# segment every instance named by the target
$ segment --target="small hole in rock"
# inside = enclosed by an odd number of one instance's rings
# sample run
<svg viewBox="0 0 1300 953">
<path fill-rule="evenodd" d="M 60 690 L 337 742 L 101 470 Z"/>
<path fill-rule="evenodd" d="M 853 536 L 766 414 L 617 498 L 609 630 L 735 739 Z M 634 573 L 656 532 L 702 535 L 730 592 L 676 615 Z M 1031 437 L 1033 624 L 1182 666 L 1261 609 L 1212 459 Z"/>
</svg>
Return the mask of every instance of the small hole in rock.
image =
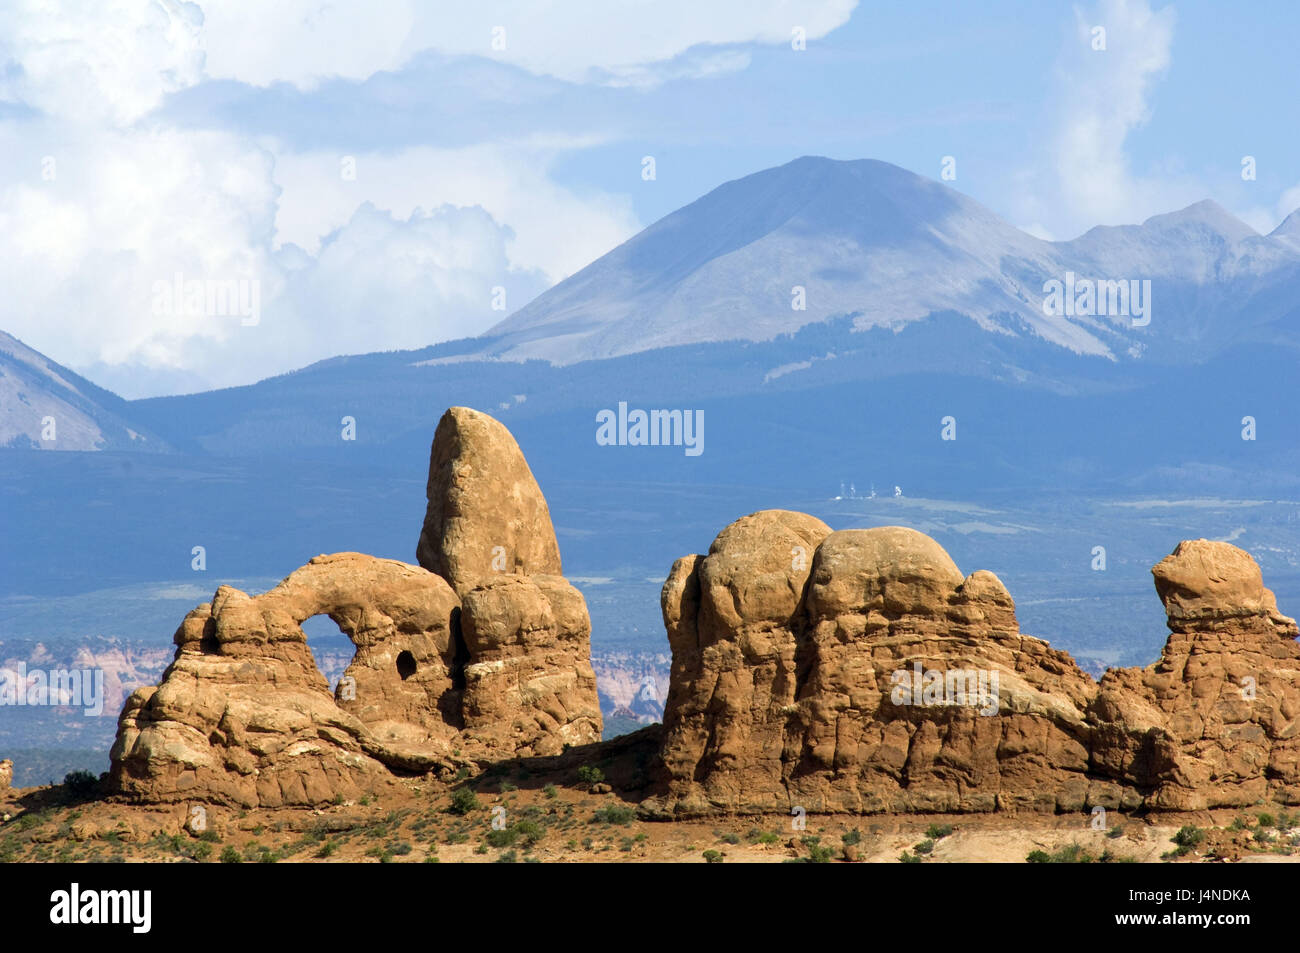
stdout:
<svg viewBox="0 0 1300 953">
<path fill-rule="evenodd" d="M 398 674 L 404 681 L 416 673 L 417 667 L 416 661 L 410 651 L 403 651 L 397 656 L 396 663 Z"/>
</svg>

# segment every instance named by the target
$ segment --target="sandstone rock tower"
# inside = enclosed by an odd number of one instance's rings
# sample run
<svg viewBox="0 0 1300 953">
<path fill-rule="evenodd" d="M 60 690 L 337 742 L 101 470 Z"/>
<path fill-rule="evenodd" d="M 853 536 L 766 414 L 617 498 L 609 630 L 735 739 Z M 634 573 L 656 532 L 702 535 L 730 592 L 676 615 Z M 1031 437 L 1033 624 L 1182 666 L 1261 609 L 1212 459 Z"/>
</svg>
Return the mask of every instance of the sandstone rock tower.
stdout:
<svg viewBox="0 0 1300 953">
<path fill-rule="evenodd" d="M 1119 669 L 1106 672 L 1090 714 L 1099 731 L 1093 754 L 1097 767 L 1148 793 L 1146 802 L 1156 808 L 1182 810 L 1251 805 L 1269 796 L 1288 804 L 1300 804 L 1300 652 L 1296 621 L 1279 613 L 1273 593 L 1263 585 L 1260 569 L 1250 555 L 1230 544 L 1200 539 L 1182 542 L 1152 570 L 1157 591 L 1165 606 L 1171 633 L 1158 662 L 1144 669 Z"/>
<path fill-rule="evenodd" d="M 660 761 L 660 790 L 644 806 L 659 817 L 791 810 L 864 812 L 1077 811 L 1097 806 L 1183 809 L 1252 803 L 1265 795 L 1300 804 L 1300 653 L 1294 621 L 1281 616 L 1250 555 L 1225 543 L 1184 542 L 1153 570 L 1173 630 L 1160 662 L 1148 670 L 1112 670 L 1099 686 L 1067 654 L 1018 631 L 1013 600 L 995 575 L 981 570 L 964 577 L 937 542 L 913 530 L 893 527 L 835 532 L 806 514 L 768 510 L 739 519 L 719 533 L 708 553 L 677 560 L 662 590 L 662 610 L 674 658 Z M 1240 694 L 1247 684 L 1257 685 L 1249 703 Z"/>
<path fill-rule="evenodd" d="M 400 772 L 452 771 L 458 764 L 561 752 L 565 745 L 598 741 L 602 723 L 589 651 L 590 625 L 583 596 L 560 576 L 559 552 L 544 499 L 513 438 L 498 421 L 464 407 L 444 414 L 432 447 L 428 510 L 418 556 L 427 568 L 350 552 L 316 557 L 264 595 L 250 596 L 227 585 L 188 615 L 176 633 L 177 654 L 159 686 L 136 691 L 124 707 L 112 756 L 110 783 L 117 794 L 148 802 L 205 801 L 243 806 L 317 805 L 383 788 Z M 316 615 L 328 615 L 355 644 L 357 652 L 333 693 L 314 663 L 301 624 Z"/>
</svg>

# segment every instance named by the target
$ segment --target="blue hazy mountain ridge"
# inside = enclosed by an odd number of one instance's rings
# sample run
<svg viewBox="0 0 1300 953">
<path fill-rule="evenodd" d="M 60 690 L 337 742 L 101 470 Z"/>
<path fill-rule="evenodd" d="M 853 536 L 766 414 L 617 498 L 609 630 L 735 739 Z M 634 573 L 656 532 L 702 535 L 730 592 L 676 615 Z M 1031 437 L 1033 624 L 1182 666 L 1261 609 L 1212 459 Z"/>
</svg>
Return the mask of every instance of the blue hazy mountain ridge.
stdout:
<svg viewBox="0 0 1300 953">
<path fill-rule="evenodd" d="M 128 402 L 39 353 L 7 333 L 0 331 L 0 449 L 39 449 L 43 442 L 72 450 L 132 450 L 155 452 L 168 450 L 167 444 L 132 417 Z"/>
<path fill-rule="evenodd" d="M 105 420 L 129 415 L 133 430 L 161 432 L 173 446 L 201 454 L 250 455 L 337 445 L 340 416 L 365 414 L 358 442 L 384 443 L 427 430 L 432 406 L 461 402 L 527 419 L 570 410 L 592 413 L 621 399 L 699 402 L 742 395 L 767 395 L 932 374 L 944 379 L 888 385 L 954 391 L 976 380 L 1082 397 L 1173 386 L 1197 396 L 1207 387 L 1227 396 L 1258 382 L 1263 358 L 1300 355 L 1300 213 L 1263 237 L 1210 201 L 1131 226 L 1099 227 L 1070 242 L 1041 242 L 950 187 L 882 162 L 805 158 L 725 184 L 664 218 L 550 290 L 479 338 L 448 342 L 416 351 L 333 358 L 250 386 L 185 396 L 126 402 L 97 391 Z M 1044 283 L 1073 275 L 1086 280 L 1150 280 L 1150 324 L 1134 327 L 1128 316 L 1044 315 Z M 35 409 L 13 402 L 2 416 L 11 429 L 31 430 Z M 807 310 L 792 309 L 792 288 L 802 287 Z M 1274 380 L 1287 396 L 1290 372 Z"/>
</svg>

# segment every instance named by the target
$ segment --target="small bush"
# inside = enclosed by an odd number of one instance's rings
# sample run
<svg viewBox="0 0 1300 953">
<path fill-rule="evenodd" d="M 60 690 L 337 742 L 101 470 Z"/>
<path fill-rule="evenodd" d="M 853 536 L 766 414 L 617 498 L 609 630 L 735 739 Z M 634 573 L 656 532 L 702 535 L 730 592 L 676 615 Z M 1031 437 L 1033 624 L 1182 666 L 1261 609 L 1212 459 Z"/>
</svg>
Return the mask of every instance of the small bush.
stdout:
<svg viewBox="0 0 1300 953">
<path fill-rule="evenodd" d="M 809 846 L 809 856 L 808 861 L 811 863 L 829 863 L 833 858 L 835 853 L 832 847 L 815 844 Z"/>
<path fill-rule="evenodd" d="M 859 844 L 862 838 L 861 832 L 855 828 L 843 834 L 841 838 L 842 842 L 845 846 L 851 846 Z"/>
<path fill-rule="evenodd" d="M 578 768 L 577 773 L 578 782 L 589 788 L 604 781 L 604 775 L 600 768 L 588 765 L 583 765 Z"/>
<path fill-rule="evenodd" d="M 98 784 L 98 779 L 94 774 L 86 770 L 76 770 L 65 775 L 63 783 L 69 794 L 75 798 L 82 798 L 87 797 L 93 793 Z"/>
<path fill-rule="evenodd" d="M 1106 848 L 1098 858 L 1076 843 L 1061 848 L 1054 852 L 1048 853 L 1041 850 L 1035 850 L 1026 857 L 1026 861 L 1030 863 L 1132 863 L 1136 862 L 1135 858 L 1115 854 L 1110 848 Z"/>
<path fill-rule="evenodd" d="M 623 826 L 627 826 L 635 818 L 635 808 L 616 805 L 612 805 L 596 810 L 593 814 L 591 823 L 605 823 Z"/>
<path fill-rule="evenodd" d="M 1205 831 L 1193 825 L 1185 825 L 1175 833 L 1172 839 L 1177 846 L 1175 856 L 1182 856 L 1194 850 L 1204 842 L 1206 836 Z"/>
<path fill-rule="evenodd" d="M 479 809 L 480 804 L 474 791 L 466 787 L 458 788 L 453 794 L 449 810 L 453 813 L 462 816 Z"/>
<path fill-rule="evenodd" d="M 543 838 L 546 830 L 536 821 L 529 819 L 518 821 L 515 827 L 524 847 L 532 847 Z"/>
<path fill-rule="evenodd" d="M 712 849 L 708 849 L 703 852 L 703 857 L 706 863 L 722 863 L 724 859 L 724 855 L 720 852 Z"/>
<path fill-rule="evenodd" d="M 231 845 L 227 845 L 223 850 L 219 858 L 221 863 L 242 863 L 242 858 L 238 850 Z"/>
<path fill-rule="evenodd" d="M 544 796 L 548 799 L 555 799 L 558 795 L 558 790 L 554 783 L 548 783 L 542 788 Z"/>
<path fill-rule="evenodd" d="M 931 824 L 926 831 L 926 836 L 929 840 L 936 841 L 950 835 L 953 831 L 952 825 L 945 825 Z"/>
</svg>

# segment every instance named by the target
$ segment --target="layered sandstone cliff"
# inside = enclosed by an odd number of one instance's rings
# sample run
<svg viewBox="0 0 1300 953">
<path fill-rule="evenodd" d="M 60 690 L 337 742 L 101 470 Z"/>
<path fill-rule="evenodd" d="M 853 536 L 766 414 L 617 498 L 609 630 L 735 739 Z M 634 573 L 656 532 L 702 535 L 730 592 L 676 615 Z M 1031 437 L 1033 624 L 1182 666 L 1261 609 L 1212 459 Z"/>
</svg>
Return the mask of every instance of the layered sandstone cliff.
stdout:
<svg viewBox="0 0 1300 953">
<path fill-rule="evenodd" d="M 267 593 L 252 597 L 227 585 L 188 615 L 176 633 L 177 653 L 158 686 L 135 691 L 122 711 L 109 779 L 114 792 L 145 802 L 196 800 L 252 806 L 315 805 L 380 789 L 401 772 L 450 771 L 462 764 L 561 752 L 565 746 L 599 740 L 601 721 L 589 651 L 590 625 L 584 600 L 559 574 L 558 550 L 544 500 L 513 439 L 500 423 L 467 408 L 452 408 L 440 422 L 432 446 L 429 511 L 444 514 L 421 532 L 419 558 L 442 572 L 354 553 L 318 556 Z M 356 654 L 333 691 L 317 669 L 301 625 L 318 614 L 329 616 L 356 646 Z M 546 558 L 495 559 L 497 545 Z M 514 487 L 508 496 L 493 492 L 497 485 Z"/>
</svg>

